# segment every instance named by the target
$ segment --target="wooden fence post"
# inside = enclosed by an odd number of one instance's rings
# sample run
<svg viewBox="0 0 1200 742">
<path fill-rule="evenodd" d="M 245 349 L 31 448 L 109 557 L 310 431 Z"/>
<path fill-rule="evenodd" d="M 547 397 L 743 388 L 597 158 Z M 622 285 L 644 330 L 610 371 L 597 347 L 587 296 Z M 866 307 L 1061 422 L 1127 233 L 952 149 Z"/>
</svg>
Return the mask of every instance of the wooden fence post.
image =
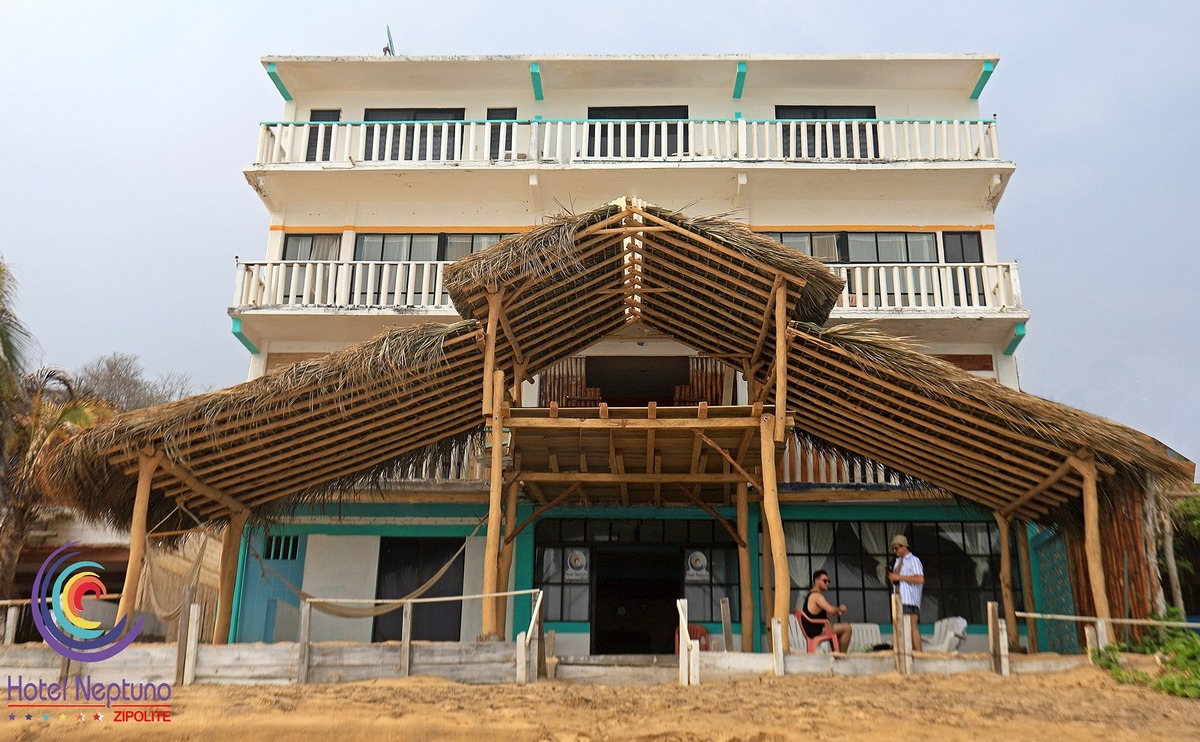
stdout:
<svg viewBox="0 0 1200 742">
<path fill-rule="evenodd" d="M 185 656 L 183 685 L 192 685 L 195 680 L 200 631 L 201 606 L 197 603 L 192 603 L 189 607 L 188 632 L 188 641 Z"/>
<path fill-rule="evenodd" d="M 175 681 L 176 686 L 182 685 L 185 673 L 187 649 L 189 642 L 190 627 L 188 623 L 190 607 L 194 601 L 196 588 L 194 584 L 189 584 L 184 588 L 176 620 L 177 636 L 177 645 Z"/>
<path fill-rule="evenodd" d="M 778 617 L 771 617 L 770 630 L 773 658 L 773 666 L 774 674 L 779 677 L 783 677 L 786 673 L 784 653 L 782 623 Z"/>
<path fill-rule="evenodd" d="M 408 677 L 411 673 L 412 647 L 412 622 L 413 604 L 410 602 L 405 602 L 402 609 L 402 631 L 401 644 L 400 677 Z"/>
<path fill-rule="evenodd" d="M 722 623 L 722 650 L 729 653 L 733 641 L 730 604 L 729 599 L 726 597 L 720 599 L 720 607 Z"/>
<path fill-rule="evenodd" d="M 297 668 L 297 682 L 302 685 L 308 683 L 309 658 L 311 634 L 311 620 L 312 606 L 310 601 L 302 600 L 300 608 L 299 642 Z"/>
</svg>

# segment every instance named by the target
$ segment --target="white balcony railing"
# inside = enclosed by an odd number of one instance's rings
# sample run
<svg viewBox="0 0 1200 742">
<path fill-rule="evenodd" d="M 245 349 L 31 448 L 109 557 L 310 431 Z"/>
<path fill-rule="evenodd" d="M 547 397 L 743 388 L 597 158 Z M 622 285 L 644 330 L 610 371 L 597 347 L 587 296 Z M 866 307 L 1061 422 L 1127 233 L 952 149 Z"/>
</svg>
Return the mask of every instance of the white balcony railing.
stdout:
<svg viewBox="0 0 1200 742">
<path fill-rule="evenodd" d="M 277 262 L 239 263 L 234 305 L 243 308 L 272 307 L 420 308 L 434 310 L 454 310 L 451 301 L 444 291 L 443 272 L 447 262 L 437 261 L 378 262 L 370 261 L 281 261 Z"/>
<path fill-rule="evenodd" d="M 982 311 L 1010 311 L 1023 309 L 1016 263 L 996 263 L 991 264 L 834 264 L 829 267 L 846 281 L 835 312 L 841 314 L 869 313 L 882 310 L 928 311 L 932 312 L 965 310 Z"/>
<path fill-rule="evenodd" d="M 289 307 L 337 307 L 367 309 L 403 308 L 454 311 L 443 284 L 444 261 L 377 262 L 373 261 L 281 261 L 239 263 L 233 306 L 244 308 Z M 1016 263 L 987 264 L 830 264 L 829 269 L 847 281 L 834 311 L 839 314 L 869 313 L 886 310 L 925 312 L 969 310 L 991 312 L 1021 310 L 1022 304 Z"/>
<path fill-rule="evenodd" d="M 621 121 L 617 120 L 382 122 L 270 122 L 261 124 L 256 163 L 263 165 L 294 164 L 339 164 L 359 166 L 375 163 L 403 163 L 407 166 L 533 161 L 563 164 L 578 162 L 748 162 L 752 161 L 787 162 L 1000 161 L 994 120 L 722 120 Z"/>
</svg>

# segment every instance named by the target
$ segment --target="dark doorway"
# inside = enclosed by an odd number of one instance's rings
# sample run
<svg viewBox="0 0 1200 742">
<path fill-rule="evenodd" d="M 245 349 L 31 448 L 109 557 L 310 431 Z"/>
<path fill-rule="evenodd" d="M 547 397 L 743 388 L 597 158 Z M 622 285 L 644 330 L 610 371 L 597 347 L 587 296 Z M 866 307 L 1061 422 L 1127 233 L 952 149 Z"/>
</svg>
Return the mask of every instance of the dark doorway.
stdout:
<svg viewBox="0 0 1200 742">
<path fill-rule="evenodd" d="M 651 400 L 660 406 L 674 405 L 676 387 L 690 385 L 689 359 L 685 356 L 587 356 L 586 361 L 586 378 L 588 386 L 601 389 L 601 398 L 612 407 L 646 407 Z"/>
<path fill-rule="evenodd" d="M 679 623 L 675 602 L 681 595 L 681 552 L 675 547 L 609 547 L 596 547 L 594 551 L 594 614 L 591 636 L 591 654 L 671 654 L 674 650 L 674 632 Z"/>
<path fill-rule="evenodd" d="M 463 544 L 462 538 L 380 538 L 379 568 L 376 597 L 380 599 L 393 599 L 405 597 L 432 578 L 455 554 Z M 413 613 L 412 638 L 418 640 L 441 641 L 458 641 L 460 637 L 462 603 L 458 601 L 416 604 Z M 445 574 L 420 597 L 460 596 L 463 583 L 464 555 L 459 554 Z M 398 641 L 402 639 L 402 610 L 396 610 L 375 618 L 372 641 Z"/>
</svg>

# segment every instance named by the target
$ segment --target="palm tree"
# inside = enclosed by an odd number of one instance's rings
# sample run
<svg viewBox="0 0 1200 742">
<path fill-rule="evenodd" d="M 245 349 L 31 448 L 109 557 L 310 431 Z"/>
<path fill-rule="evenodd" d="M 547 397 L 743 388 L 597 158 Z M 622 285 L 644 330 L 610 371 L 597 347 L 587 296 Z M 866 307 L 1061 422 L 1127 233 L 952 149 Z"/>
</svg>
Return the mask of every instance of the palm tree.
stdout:
<svg viewBox="0 0 1200 742">
<path fill-rule="evenodd" d="M 101 400 L 76 396 L 66 373 L 56 369 L 42 369 L 25 377 L 5 435 L 2 441 L 2 471 L 0 475 L 0 492 L 3 498 L 3 513 L 0 522 L 0 597 L 14 597 L 15 566 L 32 525 L 48 502 L 47 491 L 39 476 L 41 465 L 55 448 L 83 430 L 113 415 L 112 407 Z"/>
<path fill-rule="evenodd" d="M 32 337 L 12 310 L 15 285 L 7 265 L 0 258 L 0 598 L 20 597 L 13 594 L 16 564 L 33 522 L 47 502 L 46 490 L 37 479 L 38 469 L 51 451 L 74 434 L 111 415 L 111 407 L 106 403 L 76 396 L 67 374 L 55 369 L 42 369 L 32 373 L 25 372 L 27 357 L 34 346 Z"/>
</svg>

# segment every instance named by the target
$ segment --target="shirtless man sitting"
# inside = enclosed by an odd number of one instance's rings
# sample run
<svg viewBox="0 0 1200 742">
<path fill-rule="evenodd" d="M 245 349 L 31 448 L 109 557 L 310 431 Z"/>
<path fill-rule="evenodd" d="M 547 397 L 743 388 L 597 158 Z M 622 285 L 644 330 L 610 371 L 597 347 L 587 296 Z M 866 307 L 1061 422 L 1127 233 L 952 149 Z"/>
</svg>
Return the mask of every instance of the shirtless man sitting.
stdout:
<svg viewBox="0 0 1200 742">
<path fill-rule="evenodd" d="M 852 634 L 852 627 L 848 624 L 834 623 L 835 619 L 846 613 L 848 609 L 846 605 L 833 606 L 823 594 L 830 589 L 830 579 L 826 570 L 819 570 L 813 573 L 812 587 L 804 600 L 800 622 L 802 630 L 806 637 L 811 638 L 821 635 L 824 629 L 823 625 L 805 620 L 806 617 L 829 620 L 836 638 L 836 651 L 843 652 L 848 651 Z"/>
</svg>

